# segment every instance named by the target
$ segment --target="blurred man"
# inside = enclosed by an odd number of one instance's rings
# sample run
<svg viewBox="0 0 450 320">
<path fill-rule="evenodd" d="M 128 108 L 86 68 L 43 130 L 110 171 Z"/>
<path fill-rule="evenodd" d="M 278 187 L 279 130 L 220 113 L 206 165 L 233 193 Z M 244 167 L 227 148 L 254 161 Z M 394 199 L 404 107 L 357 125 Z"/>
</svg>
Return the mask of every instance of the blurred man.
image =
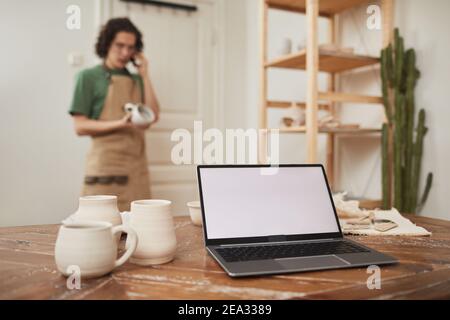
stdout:
<svg viewBox="0 0 450 320">
<path fill-rule="evenodd" d="M 79 136 L 88 135 L 92 137 L 92 145 L 87 157 L 82 195 L 118 195 L 118 208 L 122 211 L 128 211 L 130 202 L 137 199 L 150 199 L 149 175 L 145 147 L 145 138 L 144 131 L 151 125 L 137 126 L 131 123 L 129 114 L 125 112 L 123 108 L 126 103 L 141 103 L 151 108 L 156 116 L 154 123 L 159 119 L 159 104 L 155 95 L 148 73 L 148 62 L 142 53 L 143 45 L 141 33 L 128 18 L 116 18 L 108 21 L 99 34 L 96 46 L 96 54 L 103 59 L 103 64 L 81 71 L 78 75 L 70 112 L 73 118 L 76 132 Z M 139 74 L 132 74 L 127 70 L 126 66 L 130 61 L 137 67 Z"/>
</svg>

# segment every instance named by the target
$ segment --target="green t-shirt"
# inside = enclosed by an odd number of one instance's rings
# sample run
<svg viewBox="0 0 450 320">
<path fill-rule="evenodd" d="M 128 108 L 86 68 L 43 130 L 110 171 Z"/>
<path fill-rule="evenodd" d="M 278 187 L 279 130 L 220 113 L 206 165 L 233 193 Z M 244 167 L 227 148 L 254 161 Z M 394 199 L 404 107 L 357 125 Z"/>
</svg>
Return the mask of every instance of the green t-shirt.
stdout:
<svg viewBox="0 0 450 320">
<path fill-rule="evenodd" d="M 109 70 L 98 64 L 97 66 L 80 71 L 77 75 L 75 88 L 69 112 L 71 115 L 76 114 L 82 114 L 92 119 L 97 119 L 99 118 L 103 108 L 108 89 L 110 75 L 120 75 L 132 77 L 134 80 L 139 82 L 143 102 L 143 85 L 142 78 L 136 74 L 132 74 L 126 69 L 117 69 Z"/>
</svg>

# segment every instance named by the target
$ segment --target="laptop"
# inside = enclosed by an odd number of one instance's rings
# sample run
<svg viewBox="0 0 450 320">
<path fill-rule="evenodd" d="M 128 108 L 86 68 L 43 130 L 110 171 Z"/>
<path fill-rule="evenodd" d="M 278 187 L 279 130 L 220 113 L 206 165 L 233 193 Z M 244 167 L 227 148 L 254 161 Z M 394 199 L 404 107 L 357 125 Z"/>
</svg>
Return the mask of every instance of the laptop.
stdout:
<svg viewBox="0 0 450 320">
<path fill-rule="evenodd" d="M 197 169 L 198 181 L 203 221 L 204 238 L 206 249 L 227 273 L 230 277 L 254 276 L 317 270 L 382 265 L 396 263 L 396 259 L 353 241 L 343 236 L 324 169 L 322 165 L 285 164 L 274 167 L 267 165 L 199 165 Z"/>
</svg>

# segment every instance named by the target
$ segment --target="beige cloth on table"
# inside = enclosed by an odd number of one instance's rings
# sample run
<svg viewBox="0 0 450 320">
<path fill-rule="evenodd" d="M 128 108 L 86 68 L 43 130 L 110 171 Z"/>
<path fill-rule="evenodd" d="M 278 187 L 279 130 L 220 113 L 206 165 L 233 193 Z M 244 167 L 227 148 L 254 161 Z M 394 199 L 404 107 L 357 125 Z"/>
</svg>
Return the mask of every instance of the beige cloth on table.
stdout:
<svg viewBox="0 0 450 320">
<path fill-rule="evenodd" d="M 424 228 L 416 225 L 408 219 L 404 217 L 394 208 L 390 210 L 365 210 L 359 208 L 359 202 L 354 200 L 347 201 L 343 199 L 347 193 L 339 193 L 332 196 L 338 213 L 338 217 L 344 234 L 359 235 L 403 236 L 429 236 L 432 234 Z M 386 231 L 381 231 L 375 230 L 375 225 L 373 224 L 373 220 L 389 220 L 398 225 L 396 227 Z M 350 224 L 356 220 L 366 221 L 367 225 L 359 229 L 354 225 Z"/>
<path fill-rule="evenodd" d="M 369 229 L 346 229 L 344 224 L 343 229 L 344 234 L 361 235 L 372 235 L 395 236 L 430 236 L 431 232 L 428 231 L 424 228 L 416 225 L 408 219 L 404 217 L 394 208 L 390 210 L 370 210 L 374 215 L 374 219 L 386 219 L 391 221 L 397 224 L 398 226 L 392 229 L 382 232 L 374 229 L 374 224 L 370 225 Z"/>
</svg>

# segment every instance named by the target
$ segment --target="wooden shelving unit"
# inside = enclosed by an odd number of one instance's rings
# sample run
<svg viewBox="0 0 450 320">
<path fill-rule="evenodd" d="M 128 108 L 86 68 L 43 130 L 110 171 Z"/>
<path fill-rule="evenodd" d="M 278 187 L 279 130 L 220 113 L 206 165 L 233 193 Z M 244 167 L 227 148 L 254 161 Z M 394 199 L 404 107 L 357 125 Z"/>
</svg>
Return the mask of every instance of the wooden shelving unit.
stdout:
<svg viewBox="0 0 450 320">
<path fill-rule="evenodd" d="M 361 67 L 373 65 L 379 63 L 379 59 L 374 57 L 359 55 L 345 53 L 327 50 L 319 49 L 319 71 L 331 73 L 341 72 Z M 266 64 L 265 67 L 284 68 L 297 69 L 306 70 L 306 49 L 302 50 L 302 51 L 281 57 Z"/>
<path fill-rule="evenodd" d="M 336 128 L 324 127 L 318 129 L 319 133 L 323 133 L 346 134 L 359 134 L 380 133 L 382 129 L 372 128 Z M 269 131 L 279 130 L 279 132 L 284 133 L 305 133 L 306 131 L 306 126 L 302 126 L 298 127 L 278 128 L 276 128 L 266 129 Z"/>
<path fill-rule="evenodd" d="M 318 110 L 329 110 L 331 114 L 335 116 L 335 102 L 375 104 L 382 108 L 382 97 L 336 92 L 336 80 L 339 73 L 351 70 L 377 65 L 379 61 L 379 57 L 374 57 L 321 48 L 318 44 L 318 16 L 329 18 L 329 43 L 335 44 L 337 40 L 335 23 L 337 15 L 341 12 L 350 8 L 364 4 L 368 4 L 370 0 L 261 0 L 260 26 L 261 34 L 261 59 L 262 63 L 260 71 L 261 91 L 260 128 L 265 129 L 267 134 L 262 135 L 263 140 L 275 129 L 282 133 L 301 133 L 306 134 L 307 146 L 307 163 L 317 163 L 317 146 L 318 134 L 322 133 L 327 134 L 327 173 L 331 186 L 334 184 L 335 137 L 340 134 L 348 134 L 360 136 L 377 134 L 381 133 L 381 123 L 379 128 L 353 128 L 339 127 L 335 128 L 319 127 L 317 119 Z M 272 101 L 267 99 L 268 80 L 267 71 L 271 68 L 281 68 L 305 70 L 307 78 L 306 102 L 296 102 L 297 106 L 305 108 L 306 116 L 306 123 L 305 127 L 268 128 L 267 119 L 267 109 L 272 108 L 290 108 L 291 102 L 287 101 Z M 268 61 L 267 56 L 268 9 L 277 9 L 306 14 L 307 26 L 307 38 L 306 49 Z M 393 25 L 392 20 L 393 0 L 382 0 L 383 26 L 383 46 L 388 44 L 392 36 Z M 326 92 L 319 92 L 318 88 L 317 79 L 319 71 L 328 73 L 328 88 Z M 260 152 L 260 162 L 268 162 L 264 157 L 266 152 Z M 267 146 L 267 140 L 264 140 L 260 147 L 264 150 Z"/>
<path fill-rule="evenodd" d="M 318 11 L 318 15 L 325 17 L 331 17 L 336 14 L 347 9 L 369 2 L 368 0 L 320 0 L 320 7 Z M 267 0 L 268 7 L 271 8 L 285 10 L 302 13 L 306 13 L 307 5 L 307 1 L 289 0 Z"/>
</svg>

